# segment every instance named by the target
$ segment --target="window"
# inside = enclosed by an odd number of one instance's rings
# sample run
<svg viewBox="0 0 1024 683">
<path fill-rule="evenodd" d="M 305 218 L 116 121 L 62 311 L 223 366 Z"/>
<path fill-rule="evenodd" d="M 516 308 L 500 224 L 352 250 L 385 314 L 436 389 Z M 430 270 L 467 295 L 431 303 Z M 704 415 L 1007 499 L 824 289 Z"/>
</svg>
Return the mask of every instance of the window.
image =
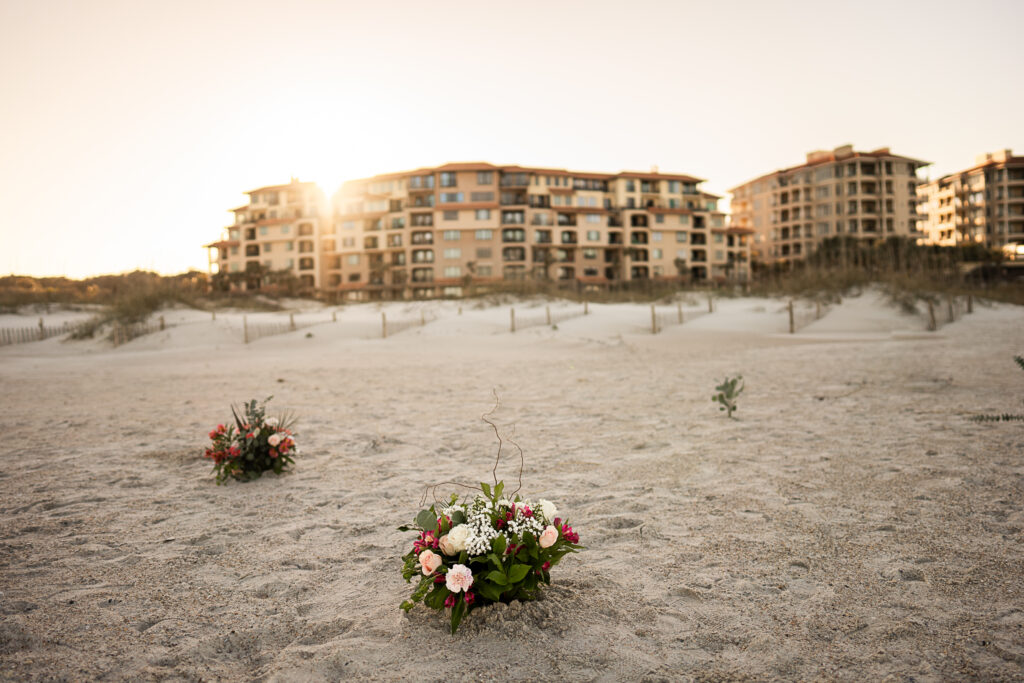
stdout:
<svg viewBox="0 0 1024 683">
<path fill-rule="evenodd" d="M 521 229 L 506 229 L 502 231 L 502 242 L 521 242 L 525 241 L 525 230 Z"/>
<path fill-rule="evenodd" d="M 458 220 L 459 211 L 443 211 L 443 220 L 448 221 Z"/>
<path fill-rule="evenodd" d="M 582 254 L 584 259 L 597 259 L 597 250 L 593 248 L 586 248 L 582 250 Z"/>
<path fill-rule="evenodd" d="M 305 258 L 299 258 L 299 270 L 312 270 L 314 267 L 314 259 L 307 257 Z"/>
<path fill-rule="evenodd" d="M 488 185 L 493 184 L 493 172 L 489 171 L 477 171 L 477 185 Z"/>
<path fill-rule="evenodd" d="M 355 221 L 348 220 L 341 223 L 341 230 L 355 230 Z"/>
<path fill-rule="evenodd" d="M 461 235 L 460 231 L 456 230 L 445 230 L 443 233 L 443 239 L 446 241 L 458 241 Z"/>
<path fill-rule="evenodd" d="M 689 218 L 691 218 L 687 215 L 679 215 L 679 223 L 683 225 L 685 225 L 689 224 Z"/>
<path fill-rule="evenodd" d="M 350 273 L 348 276 L 348 281 L 351 282 L 359 282 L 361 279 L 361 274 L 359 273 Z"/>
<path fill-rule="evenodd" d="M 449 259 L 457 259 L 462 257 L 461 248 L 446 248 L 443 252 L 444 258 Z"/>
<path fill-rule="evenodd" d="M 507 247 L 503 249 L 502 255 L 503 261 L 523 261 L 526 257 L 526 253 L 524 247 Z"/>
<path fill-rule="evenodd" d="M 440 193 L 439 203 L 459 203 L 463 202 L 464 198 L 464 193 L 460 192 L 452 192 L 448 193 Z"/>
<path fill-rule="evenodd" d="M 663 233 L 658 231 L 655 231 L 651 233 L 652 242 L 653 241 L 658 242 L 662 241 Z"/>
<path fill-rule="evenodd" d="M 290 225 L 281 225 L 280 230 L 281 234 L 284 235 L 289 234 L 290 230 Z"/>
<path fill-rule="evenodd" d="M 360 254 L 351 254 L 347 256 L 346 260 L 349 265 L 359 265 L 360 261 Z"/>
<path fill-rule="evenodd" d="M 665 218 L 663 214 L 656 214 L 655 217 L 655 222 L 661 224 L 659 223 L 664 223 L 664 218 Z"/>
<path fill-rule="evenodd" d="M 433 233 L 428 231 L 423 231 L 421 232 L 413 232 L 411 235 L 411 244 L 433 244 Z"/>
<path fill-rule="evenodd" d="M 412 251 L 412 263 L 432 263 L 434 260 L 434 252 L 430 249 L 420 249 Z"/>
<path fill-rule="evenodd" d="M 587 231 L 586 236 L 588 241 L 600 241 L 600 232 L 595 230 Z"/>
<path fill-rule="evenodd" d="M 477 248 L 475 254 L 476 252 L 476 258 L 481 259 L 488 259 L 492 257 L 492 249 L 489 247 L 482 248 Z"/>
<path fill-rule="evenodd" d="M 525 211 L 502 211 L 501 216 L 501 222 L 504 224 L 525 224 Z"/>
<path fill-rule="evenodd" d="M 475 238 L 480 241 L 484 241 L 493 239 L 493 230 L 484 229 L 482 230 L 475 230 Z"/>
<path fill-rule="evenodd" d="M 476 209 L 475 216 L 476 220 L 489 220 L 491 217 L 491 213 L 490 209 Z"/>
<path fill-rule="evenodd" d="M 342 239 L 342 247 L 355 247 L 355 237 L 346 237 Z"/>
<path fill-rule="evenodd" d="M 601 222 L 601 216 L 598 214 L 587 214 L 585 219 L 587 223 L 597 224 Z"/>
<path fill-rule="evenodd" d="M 266 243 L 263 247 L 263 252 L 266 253 L 272 251 L 272 248 L 273 244 L 271 243 Z"/>
<path fill-rule="evenodd" d="M 456 187 L 456 174 L 453 172 L 441 172 L 440 175 L 440 187 Z"/>
<path fill-rule="evenodd" d="M 677 243 L 687 243 L 687 232 L 677 231 L 675 234 Z"/>
<path fill-rule="evenodd" d="M 237 255 L 239 252 L 239 247 L 237 246 L 232 246 L 231 245 L 230 250 L 231 255 Z"/>
<path fill-rule="evenodd" d="M 477 276 L 482 277 L 492 277 L 492 266 L 488 264 L 478 264 L 476 267 L 476 272 Z"/>
<path fill-rule="evenodd" d="M 269 230 L 267 226 L 260 226 L 259 229 L 259 233 L 261 236 L 265 236 L 268 234 Z"/>
<path fill-rule="evenodd" d="M 300 253 L 310 253 L 314 251 L 314 244 L 312 241 L 304 240 L 300 241 L 298 245 Z"/>
<path fill-rule="evenodd" d="M 403 229 L 405 226 L 405 221 L 404 217 L 393 217 L 391 221 L 391 229 Z"/>
<path fill-rule="evenodd" d="M 461 277 L 461 266 L 448 266 L 443 269 L 444 276 L 450 278 L 457 277 Z"/>
</svg>

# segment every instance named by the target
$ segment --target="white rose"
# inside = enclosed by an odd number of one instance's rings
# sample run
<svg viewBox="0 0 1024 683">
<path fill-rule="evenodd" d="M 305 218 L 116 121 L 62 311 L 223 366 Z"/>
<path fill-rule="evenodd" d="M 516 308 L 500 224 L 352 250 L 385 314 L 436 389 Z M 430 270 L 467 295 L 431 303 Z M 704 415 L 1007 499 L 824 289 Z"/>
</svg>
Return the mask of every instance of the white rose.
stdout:
<svg viewBox="0 0 1024 683">
<path fill-rule="evenodd" d="M 466 524 L 459 524 L 449 531 L 447 540 L 451 547 L 456 552 L 461 552 L 466 549 L 466 544 L 471 532 L 470 527 Z"/>
<path fill-rule="evenodd" d="M 545 499 L 539 499 L 539 505 L 542 513 L 545 519 L 550 522 L 554 519 L 557 514 L 557 508 L 553 503 Z"/>
<path fill-rule="evenodd" d="M 269 417 L 264 420 L 265 425 L 272 427 L 276 427 L 278 424 L 278 419 L 274 417 Z"/>
<path fill-rule="evenodd" d="M 278 446 L 281 441 L 280 435 L 275 433 L 271 435 L 268 439 L 268 444 L 273 447 Z"/>
</svg>

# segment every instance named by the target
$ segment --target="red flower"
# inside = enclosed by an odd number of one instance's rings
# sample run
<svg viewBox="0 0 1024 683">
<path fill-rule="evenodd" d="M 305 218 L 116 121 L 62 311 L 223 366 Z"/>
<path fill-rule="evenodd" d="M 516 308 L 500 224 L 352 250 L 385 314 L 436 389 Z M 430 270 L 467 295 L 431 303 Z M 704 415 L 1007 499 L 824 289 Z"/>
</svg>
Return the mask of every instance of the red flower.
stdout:
<svg viewBox="0 0 1024 683">
<path fill-rule="evenodd" d="M 475 595 L 471 592 L 467 591 L 465 594 L 465 598 L 464 599 L 466 604 L 468 605 L 473 603 L 475 599 Z"/>
<path fill-rule="evenodd" d="M 454 606 L 457 600 L 456 594 L 452 593 L 453 594 L 449 594 L 445 600 L 444 605 L 446 608 L 450 608 Z"/>
</svg>

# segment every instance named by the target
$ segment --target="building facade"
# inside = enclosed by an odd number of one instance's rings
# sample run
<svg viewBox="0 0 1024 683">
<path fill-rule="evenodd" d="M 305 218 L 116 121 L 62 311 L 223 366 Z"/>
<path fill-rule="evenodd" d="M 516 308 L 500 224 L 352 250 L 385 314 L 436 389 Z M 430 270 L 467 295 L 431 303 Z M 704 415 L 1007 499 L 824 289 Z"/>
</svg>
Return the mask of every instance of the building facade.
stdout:
<svg viewBox="0 0 1024 683">
<path fill-rule="evenodd" d="M 999 249 L 1012 244 L 1024 244 L 1024 157 L 1014 157 L 1010 149 L 978 156 L 975 165 L 969 168 L 920 185 L 917 192 L 918 202 L 920 241 L 926 244 L 950 246 L 968 243 L 982 244 Z"/>
<path fill-rule="evenodd" d="M 304 288 L 320 288 L 322 284 L 323 227 L 330 224 L 330 214 L 324 193 L 312 182 L 300 182 L 293 178 L 289 184 L 264 187 L 247 192 L 249 203 L 231 210 L 235 216 L 233 224 L 224 229 L 222 239 L 207 245 L 211 272 L 224 274 L 233 287 L 251 290 L 292 277 Z"/>
<path fill-rule="evenodd" d="M 460 296 L 472 288 L 519 280 L 552 281 L 575 288 L 638 281 L 676 281 L 745 280 L 749 275 L 749 230 L 727 228 L 716 196 L 698 189 L 702 179 L 686 175 L 651 172 L 593 173 L 470 162 L 384 175 L 347 182 L 332 199 L 332 232 L 322 240 L 322 289 L 353 299 Z"/>
<path fill-rule="evenodd" d="M 731 211 L 733 227 L 753 231 L 752 258 L 766 264 L 791 262 L 804 259 L 826 238 L 843 235 L 866 239 L 882 239 L 894 236 L 911 238 L 917 236 L 917 171 L 930 163 L 893 154 L 886 147 L 869 152 L 858 152 L 848 145 L 829 151 L 808 152 L 805 164 L 766 174 L 732 189 Z"/>
</svg>

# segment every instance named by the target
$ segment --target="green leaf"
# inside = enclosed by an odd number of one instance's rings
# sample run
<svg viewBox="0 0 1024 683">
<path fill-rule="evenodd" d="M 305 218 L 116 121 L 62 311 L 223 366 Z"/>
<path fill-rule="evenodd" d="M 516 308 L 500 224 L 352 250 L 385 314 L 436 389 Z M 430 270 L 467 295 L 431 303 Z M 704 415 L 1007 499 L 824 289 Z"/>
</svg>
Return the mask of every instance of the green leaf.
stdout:
<svg viewBox="0 0 1024 683">
<path fill-rule="evenodd" d="M 460 599 L 452 609 L 451 620 L 451 632 L 453 636 L 455 634 L 462 619 L 465 613 L 466 607 L 465 601 Z"/>
<path fill-rule="evenodd" d="M 453 527 L 460 524 L 464 524 L 467 520 L 466 515 L 461 511 L 456 511 L 451 515 L 452 523 L 451 521 Z"/>
<path fill-rule="evenodd" d="M 408 612 L 414 605 L 413 601 L 406 600 L 401 603 L 400 608 L 405 611 Z"/>
<path fill-rule="evenodd" d="M 501 586 L 505 586 L 508 585 L 508 580 L 505 575 L 501 571 L 493 570 L 485 576 L 485 580 L 491 581 Z"/>
<path fill-rule="evenodd" d="M 494 553 L 499 557 L 501 557 L 505 551 L 507 546 L 507 542 L 505 536 L 500 534 L 494 538 L 491 543 L 491 547 Z"/>
<path fill-rule="evenodd" d="M 433 609 L 439 610 L 444 607 L 444 602 L 450 593 L 444 584 L 436 584 L 436 588 L 428 594 L 424 600 L 424 604 Z"/>
<path fill-rule="evenodd" d="M 499 556 L 492 552 L 493 553 L 489 553 L 487 557 L 496 568 L 498 570 L 503 572 L 504 570 L 503 562 Z"/>
<path fill-rule="evenodd" d="M 426 509 L 420 511 L 417 515 L 415 521 L 418 526 L 425 531 L 429 531 L 435 529 L 437 525 L 437 520 L 433 513 Z"/>
<path fill-rule="evenodd" d="M 500 499 L 504 488 L 504 482 L 502 481 L 497 484 L 494 489 L 494 499 Z"/>
<path fill-rule="evenodd" d="M 474 582 L 473 588 L 476 592 L 488 599 L 496 602 L 500 600 L 501 592 L 495 585 L 482 580 Z"/>
<path fill-rule="evenodd" d="M 406 525 L 402 525 L 397 528 L 398 531 L 405 532 L 412 530 L 415 527 L 411 527 Z"/>
<path fill-rule="evenodd" d="M 530 566 L 523 564 L 514 564 L 509 571 L 508 582 L 514 584 L 523 580 L 530 571 Z"/>
<path fill-rule="evenodd" d="M 483 492 L 488 498 L 492 497 L 490 484 L 482 483 L 480 485 Z"/>
</svg>

